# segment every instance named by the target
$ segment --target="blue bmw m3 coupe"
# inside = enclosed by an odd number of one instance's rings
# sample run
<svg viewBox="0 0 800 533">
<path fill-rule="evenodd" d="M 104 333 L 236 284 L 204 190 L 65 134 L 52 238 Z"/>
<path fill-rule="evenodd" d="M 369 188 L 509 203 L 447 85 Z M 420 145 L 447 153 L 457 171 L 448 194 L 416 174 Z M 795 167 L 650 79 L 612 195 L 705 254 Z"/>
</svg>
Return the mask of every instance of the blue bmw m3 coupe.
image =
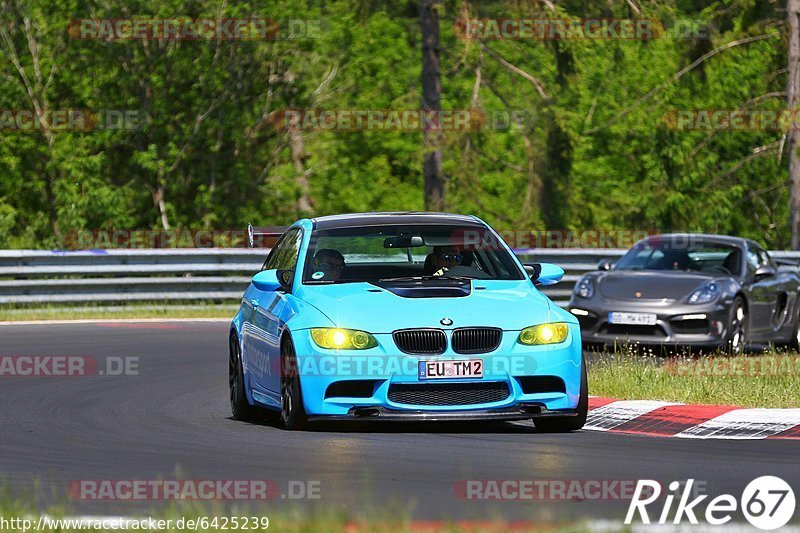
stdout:
<svg viewBox="0 0 800 533">
<path fill-rule="evenodd" d="M 570 431 L 583 427 L 588 409 L 587 379 L 577 318 L 551 302 L 537 287 L 559 282 L 565 271 L 551 264 L 522 265 L 498 234 L 477 217 L 438 213 L 364 213 L 298 220 L 282 234 L 242 297 L 242 304 L 231 324 L 229 339 L 229 379 L 232 414 L 238 420 L 252 419 L 261 408 L 275 411 L 286 429 L 301 429 L 313 420 L 533 420 L 538 431 Z"/>
</svg>

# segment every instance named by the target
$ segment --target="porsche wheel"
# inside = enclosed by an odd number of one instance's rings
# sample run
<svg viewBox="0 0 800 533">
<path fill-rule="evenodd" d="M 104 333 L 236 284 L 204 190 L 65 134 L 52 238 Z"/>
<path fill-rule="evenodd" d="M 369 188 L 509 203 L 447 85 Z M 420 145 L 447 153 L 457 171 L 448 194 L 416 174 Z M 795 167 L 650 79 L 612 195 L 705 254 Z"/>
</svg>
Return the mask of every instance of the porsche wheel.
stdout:
<svg viewBox="0 0 800 533">
<path fill-rule="evenodd" d="M 741 297 L 737 297 L 732 304 L 728 331 L 727 346 L 728 350 L 731 355 L 740 355 L 744 353 L 747 343 L 747 316 L 745 304 Z"/>
<path fill-rule="evenodd" d="M 800 351 L 800 306 L 796 305 L 799 308 L 796 314 L 794 328 L 794 334 L 792 339 L 790 342 L 790 347 L 795 351 Z"/>
<path fill-rule="evenodd" d="M 585 360 L 582 364 L 582 371 L 579 402 L 577 409 L 578 412 L 577 416 L 561 417 L 545 417 L 534 420 L 534 424 L 538 432 L 547 433 L 555 433 L 575 431 L 581 429 L 584 425 L 586 421 L 588 413 L 588 384 Z"/>
<path fill-rule="evenodd" d="M 249 421 L 256 417 L 256 408 L 249 404 L 246 396 L 242 363 L 241 358 L 241 350 L 239 342 L 235 335 L 231 335 L 229 345 L 229 384 L 231 411 L 234 419 L 242 421 Z"/>
<path fill-rule="evenodd" d="M 287 338 L 282 344 L 281 355 L 282 366 L 280 383 L 281 403 L 280 421 L 282 426 L 288 430 L 297 430 L 304 429 L 307 425 L 307 416 L 304 409 L 300 382 L 296 362 L 295 352 L 292 340 Z"/>
</svg>

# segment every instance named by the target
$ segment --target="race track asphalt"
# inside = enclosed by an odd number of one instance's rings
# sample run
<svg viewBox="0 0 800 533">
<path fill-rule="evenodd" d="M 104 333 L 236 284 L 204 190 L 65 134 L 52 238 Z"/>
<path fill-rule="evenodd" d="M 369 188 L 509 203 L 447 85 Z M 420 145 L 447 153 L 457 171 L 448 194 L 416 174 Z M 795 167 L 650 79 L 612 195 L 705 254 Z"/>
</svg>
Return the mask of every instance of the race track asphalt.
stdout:
<svg viewBox="0 0 800 533">
<path fill-rule="evenodd" d="M 319 481 L 320 500 L 289 502 L 281 499 L 247 506 L 267 513 L 285 511 L 289 506 L 335 508 L 354 516 L 394 516 L 400 509 L 420 519 L 475 519 L 495 517 L 518 520 L 623 519 L 629 501 L 476 501 L 457 498 L 453 486 L 461 480 L 636 480 L 644 477 L 665 482 L 693 478 L 705 484 L 708 494 L 731 493 L 738 496 L 749 481 L 763 475 L 778 475 L 800 490 L 800 447 L 796 441 L 738 441 L 655 438 L 584 431 L 572 434 L 537 434 L 531 424 L 390 425 L 322 426 L 308 432 L 285 432 L 267 422 L 255 424 L 237 422 L 230 418 L 227 384 L 226 323 L 0 325 L 0 355 L 78 355 L 104 359 L 108 357 L 138 357 L 138 376 L 0 377 L 0 481 L 17 493 L 36 497 L 43 505 L 65 499 L 76 513 L 134 514 L 163 505 L 152 501 L 77 501 L 66 497 L 69 481 L 91 479 L 275 479 L 284 494 L 290 480 Z"/>
</svg>

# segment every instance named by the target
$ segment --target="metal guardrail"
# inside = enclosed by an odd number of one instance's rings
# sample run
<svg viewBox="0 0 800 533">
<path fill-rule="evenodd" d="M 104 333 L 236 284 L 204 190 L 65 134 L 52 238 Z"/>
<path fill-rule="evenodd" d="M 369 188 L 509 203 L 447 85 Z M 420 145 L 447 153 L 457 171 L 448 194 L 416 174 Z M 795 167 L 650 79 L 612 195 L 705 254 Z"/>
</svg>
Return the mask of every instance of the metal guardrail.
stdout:
<svg viewBox="0 0 800 533">
<path fill-rule="evenodd" d="M 97 302 L 105 303 L 143 301 L 239 300 L 252 275 L 260 269 L 269 250 L 244 248 L 210 249 L 125 249 L 76 251 L 0 250 L 0 304 L 74 303 Z"/>
<path fill-rule="evenodd" d="M 101 303 L 159 301 L 238 301 L 252 276 L 260 269 L 269 250 L 242 248 L 209 248 L 205 249 L 124 249 L 77 251 L 0 250 L 0 304 L 78 303 L 95 302 Z M 515 251 L 523 262 L 550 262 L 562 266 L 567 273 L 559 285 L 545 288 L 544 292 L 559 305 L 566 305 L 574 285 L 583 273 L 596 269 L 600 259 L 617 260 L 626 251 L 622 249 L 525 249 Z M 800 261 L 800 252 L 771 252 L 772 257 Z"/>
</svg>

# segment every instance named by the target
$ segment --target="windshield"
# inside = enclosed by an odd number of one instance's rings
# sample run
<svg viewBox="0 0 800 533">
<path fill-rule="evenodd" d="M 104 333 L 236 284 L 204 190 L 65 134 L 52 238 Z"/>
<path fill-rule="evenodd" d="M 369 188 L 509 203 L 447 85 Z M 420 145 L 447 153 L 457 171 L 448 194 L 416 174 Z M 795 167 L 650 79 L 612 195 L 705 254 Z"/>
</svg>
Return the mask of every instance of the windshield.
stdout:
<svg viewBox="0 0 800 533">
<path fill-rule="evenodd" d="M 616 270 L 690 271 L 739 275 L 741 270 L 741 252 L 738 247 L 714 243 L 692 242 L 693 243 L 656 241 L 640 243 L 635 246 L 623 256 L 615 266 Z"/>
<path fill-rule="evenodd" d="M 520 280 L 525 278 L 513 258 L 492 233 L 484 228 L 473 226 L 441 225 L 421 225 L 417 226 L 394 226 L 342 228 L 313 232 L 306 259 L 303 283 L 366 282 L 413 278 L 425 280 L 448 279 L 466 279 Z"/>
</svg>

